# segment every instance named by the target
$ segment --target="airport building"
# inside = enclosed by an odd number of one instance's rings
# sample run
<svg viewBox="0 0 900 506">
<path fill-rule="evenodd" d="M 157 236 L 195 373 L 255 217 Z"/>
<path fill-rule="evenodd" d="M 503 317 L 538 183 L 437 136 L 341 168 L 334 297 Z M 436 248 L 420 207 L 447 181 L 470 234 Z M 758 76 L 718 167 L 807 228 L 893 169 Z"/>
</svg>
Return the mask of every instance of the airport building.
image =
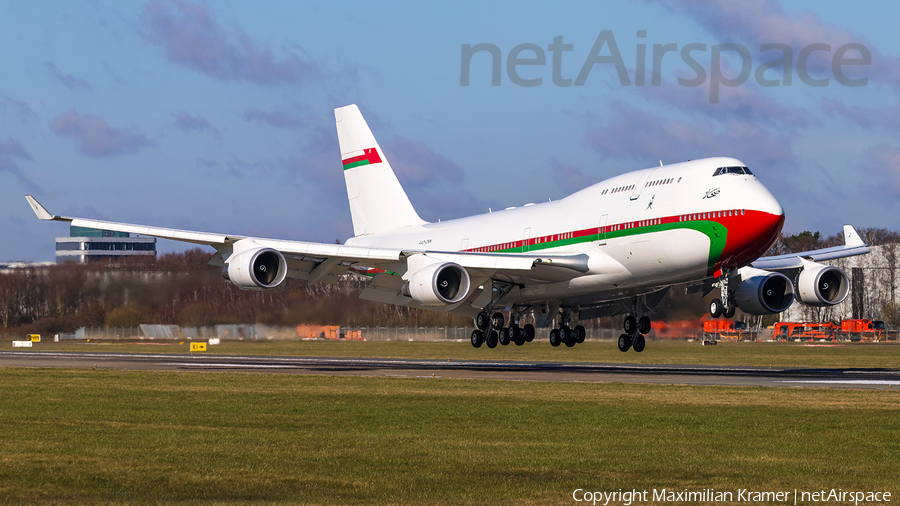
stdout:
<svg viewBox="0 0 900 506">
<path fill-rule="evenodd" d="M 144 237 L 131 237 L 129 233 L 109 231 L 82 227 L 70 226 L 70 237 L 62 237 L 56 238 L 56 262 L 75 261 L 83 263 L 91 260 L 104 259 L 113 259 L 125 256 L 156 256 L 156 238 Z"/>
</svg>

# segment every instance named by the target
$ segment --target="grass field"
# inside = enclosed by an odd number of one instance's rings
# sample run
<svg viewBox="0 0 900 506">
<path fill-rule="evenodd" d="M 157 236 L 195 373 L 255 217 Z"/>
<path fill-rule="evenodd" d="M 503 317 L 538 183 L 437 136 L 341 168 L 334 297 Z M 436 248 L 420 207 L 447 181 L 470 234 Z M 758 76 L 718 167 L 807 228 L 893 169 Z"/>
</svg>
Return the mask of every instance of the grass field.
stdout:
<svg viewBox="0 0 900 506">
<path fill-rule="evenodd" d="M 900 346 L 896 343 L 842 343 L 838 346 L 823 346 L 819 343 L 723 342 L 715 346 L 703 346 L 698 342 L 674 341 L 649 341 L 643 353 L 619 352 L 614 342 L 591 341 L 569 348 L 562 346 L 554 348 L 545 341 L 527 343 L 521 347 L 513 345 L 489 349 L 485 346 L 475 349 L 468 342 L 336 341 L 224 341 L 219 345 L 209 347 L 209 353 L 226 354 L 332 357 L 363 357 L 474 360 L 570 361 L 581 362 L 728 365 L 734 366 L 856 368 L 900 368 Z M 132 342 L 118 341 L 94 343 L 36 343 L 32 351 L 103 351 L 153 353 L 189 353 L 189 345 L 154 341 Z M 0 345 L 11 350 L 9 342 Z"/>
<path fill-rule="evenodd" d="M 900 392 L 884 390 L 783 389 L 303 376 L 251 374 L 147 372 L 0 368 L 0 503 L 11 504 L 576 504 L 571 495 L 578 488 L 597 491 L 712 488 L 736 492 L 741 487 L 760 491 L 840 489 L 900 493 Z"/>
</svg>

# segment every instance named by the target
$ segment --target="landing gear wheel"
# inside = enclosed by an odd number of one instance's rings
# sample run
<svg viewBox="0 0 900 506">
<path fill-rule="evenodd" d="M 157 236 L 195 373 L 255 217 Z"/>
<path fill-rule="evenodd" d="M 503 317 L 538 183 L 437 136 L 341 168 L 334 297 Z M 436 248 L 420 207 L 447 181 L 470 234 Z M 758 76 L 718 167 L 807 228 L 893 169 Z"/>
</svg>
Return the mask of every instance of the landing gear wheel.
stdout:
<svg viewBox="0 0 900 506">
<path fill-rule="evenodd" d="M 618 340 L 618 346 L 619 350 L 626 353 L 631 346 L 631 337 L 627 334 L 621 334 Z"/>
<path fill-rule="evenodd" d="M 710 316 L 713 318 L 719 318 L 722 314 L 723 308 L 723 304 L 719 298 L 714 298 L 710 303 Z"/>
<path fill-rule="evenodd" d="M 508 345 L 510 341 L 510 336 L 508 328 L 500 328 L 498 332 L 499 338 L 499 344 L 504 346 Z"/>
<path fill-rule="evenodd" d="M 475 329 L 471 335 L 471 343 L 473 347 L 478 348 L 484 343 L 484 334 L 481 330 Z"/>
<path fill-rule="evenodd" d="M 551 329 L 549 337 L 550 343 L 553 347 L 557 347 L 561 344 L 560 333 L 559 329 Z"/>
<path fill-rule="evenodd" d="M 495 312 L 491 317 L 491 325 L 494 330 L 500 330 L 504 325 L 504 318 L 503 314 L 499 312 Z"/>
<path fill-rule="evenodd" d="M 569 328 L 570 327 L 565 326 L 560 329 L 561 336 L 563 341 L 567 347 L 573 347 L 576 343 L 576 335 L 574 331 Z"/>
<path fill-rule="evenodd" d="M 535 334 L 535 330 L 534 326 L 530 324 L 526 324 L 523 329 L 524 331 L 525 337 L 525 341 L 527 342 L 531 342 L 534 340 Z"/>
<path fill-rule="evenodd" d="M 640 334 L 648 334 L 651 329 L 651 323 L 650 318 L 646 316 L 642 316 L 638 322 L 638 329 Z"/>
<path fill-rule="evenodd" d="M 579 344 L 583 343 L 585 339 L 586 335 L 586 331 L 584 327 L 581 325 L 577 325 L 574 330 L 576 334 L 576 342 Z"/>
<path fill-rule="evenodd" d="M 517 324 L 511 324 L 509 328 L 509 335 L 511 340 L 518 346 L 522 346 L 525 342 L 525 332 L 519 328 Z"/>
<path fill-rule="evenodd" d="M 639 334 L 634 339 L 632 346 L 635 352 L 642 352 L 645 347 L 645 340 L 644 336 Z"/>
<path fill-rule="evenodd" d="M 737 308 L 733 301 L 729 301 L 728 307 L 727 309 L 723 311 L 723 316 L 726 318 L 733 318 L 735 314 Z"/>
<path fill-rule="evenodd" d="M 475 327 L 483 332 L 483 331 L 487 330 L 490 325 L 490 320 L 489 315 L 485 312 L 480 312 L 475 318 Z"/>
<path fill-rule="evenodd" d="M 492 329 L 487 336 L 486 343 L 488 347 L 493 349 L 497 346 L 499 339 L 498 332 Z"/>
<path fill-rule="evenodd" d="M 625 333 L 629 335 L 633 334 L 636 328 L 636 321 L 634 316 L 627 316 L 624 321 L 624 329 Z"/>
</svg>

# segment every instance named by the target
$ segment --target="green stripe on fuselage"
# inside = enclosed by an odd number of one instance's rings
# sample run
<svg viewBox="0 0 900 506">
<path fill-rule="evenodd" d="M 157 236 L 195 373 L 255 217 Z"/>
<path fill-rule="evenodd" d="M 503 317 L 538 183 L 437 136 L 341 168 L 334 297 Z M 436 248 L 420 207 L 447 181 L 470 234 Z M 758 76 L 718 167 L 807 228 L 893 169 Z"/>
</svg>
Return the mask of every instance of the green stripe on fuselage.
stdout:
<svg viewBox="0 0 900 506">
<path fill-rule="evenodd" d="M 727 228 L 717 222 L 700 220 L 696 220 L 644 226 L 612 231 L 605 234 L 606 240 L 658 232 L 681 229 L 689 229 L 697 231 L 707 236 L 710 241 L 710 245 L 708 257 L 708 269 L 711 270 L 719 259 L 725 247 L 727 236 Z M 519 247 L 497 250 L 497 252 L 518 252 L 535 251 L 589 242 L 594 242 L 599 240 L 597 235 L 592 234 L 584 236 L 544 242 L 530 245 L 527 249 Z"/>
</svg>

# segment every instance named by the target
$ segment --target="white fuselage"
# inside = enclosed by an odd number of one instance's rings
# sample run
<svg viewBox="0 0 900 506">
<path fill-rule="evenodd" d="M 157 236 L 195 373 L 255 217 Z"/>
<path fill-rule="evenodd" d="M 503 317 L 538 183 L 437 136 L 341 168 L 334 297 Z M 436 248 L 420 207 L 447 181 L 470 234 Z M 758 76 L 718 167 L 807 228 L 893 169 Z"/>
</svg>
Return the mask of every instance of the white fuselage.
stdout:
<svg viewBox="0 0 900 506">
<path fill-rule="evenodd" d="M 600 182 L 558 201 L 536 204 L 453 220 L 406 227 L 382 233 L 358 236 L 348 240 L 347 245 L 397 248 L 407 251 L 545 252 L 549 254 L 587 254 L 589 271 L 582 275 L 523 287 L 510 296 L 518 303 L 554 298 L 581 303 L 644 293 L 656 287 L 710 277 L 718 267 L 740 267 L 753 261 L 767 249 L 780 231 L 784 219 L 782 207 L 754 175 L 728 173 L 714 175 L 719 167 L 746 167 L 734 158 L 709 158 L 630 172 Z"/>
</svg>

